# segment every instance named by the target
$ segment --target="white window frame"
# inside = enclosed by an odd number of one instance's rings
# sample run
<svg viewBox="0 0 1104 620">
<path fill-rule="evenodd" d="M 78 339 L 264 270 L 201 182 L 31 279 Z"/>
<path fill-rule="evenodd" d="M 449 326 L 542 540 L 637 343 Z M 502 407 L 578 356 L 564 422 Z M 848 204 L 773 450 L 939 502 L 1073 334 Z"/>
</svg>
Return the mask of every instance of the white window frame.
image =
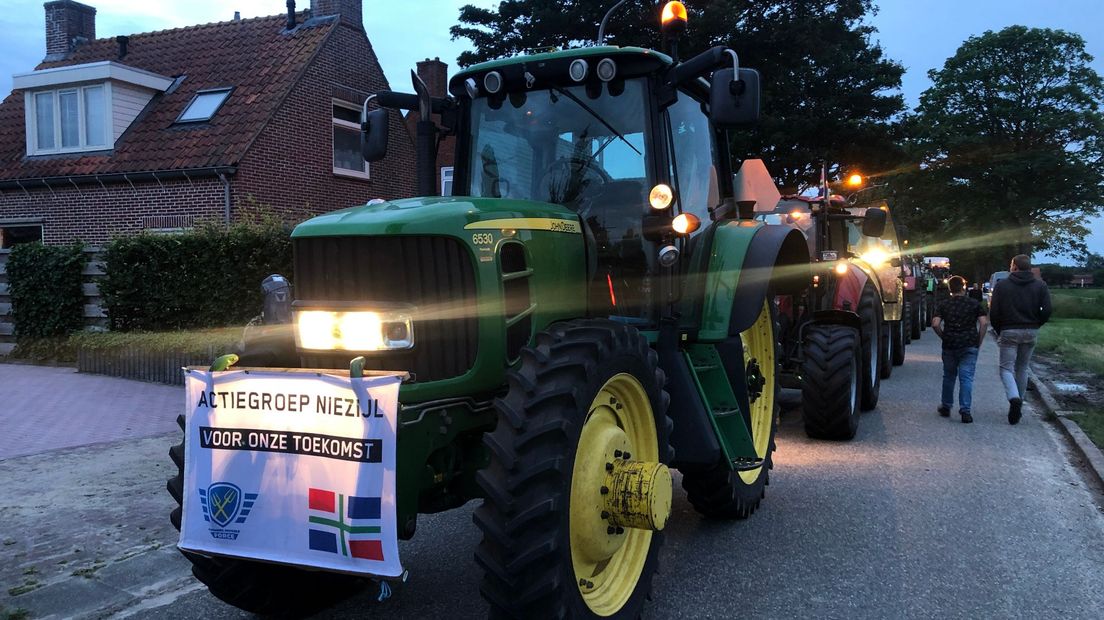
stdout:
<svg viewBox="0 0 1104 620">
<path fill-rule="evenodd" d="M 440 191 L 440 196 L 451 196 L 453 192 L 453 178 L 454 166 L 444 166 L 440 168 L 440 176 L 441 180 Z M 446 181 L 447 180 L 449 190 L 447 195 L 445 191 Z"/>
<path fill-rule="evenodd" d="M 25 93 L 26 143 L 28 156 L 82 152 L 90 152 L 110 150 L 114 147 L 114 137 L 112 119 L 112 94 L 110 82 L 66 86 L 54 89 L 29 91 Z M 104 99 L 104 144 L 88 146 L 86 132 L 85 90 L 102 86 Z M 60 97 L 61 92 L 78 92 L 78 134 L 79 144 L 75 147 L 62 147 Z M 53 124 L 55 143 L 55 148 L 38 148 L 38 117 L 35 96 L 50 94 L 53 100 Z"/>
<path fill-rule="evenodd" d="M 333 127 L 338 127 L 346 129 L 351 129 L 360 132 L 361 128 L 358 123 L 354 123 L 334 117 L 332 107 L 340 107 L 360 113 L 361 108 L 355 104 L 332 98 L 331 117 L 332 124 L 330 133 L 331 135 L 331 146 L 332 170 L 334 175 L 366 180 L 370 180 L 370 164 L 366 160 L 364 163 L 365 170 L 362 172 L 339 167 L 336 165 L 335 150 L 335 146 L 333 143 Z"/>
</svg>

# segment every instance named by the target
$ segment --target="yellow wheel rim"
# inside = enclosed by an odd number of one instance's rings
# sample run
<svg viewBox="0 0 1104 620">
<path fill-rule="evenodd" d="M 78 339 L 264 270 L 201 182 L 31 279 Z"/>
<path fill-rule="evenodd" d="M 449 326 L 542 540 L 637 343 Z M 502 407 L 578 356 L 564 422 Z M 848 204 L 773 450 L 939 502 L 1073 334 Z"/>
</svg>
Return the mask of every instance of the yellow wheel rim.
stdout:
<svg viewBox="0 0 1104 620">
<path fill-rule="evenodd" d="M 571 556 L 577 587 L 590 610 L 598 616 L 611 616 L 623 607 L 635 589 L 644 568 L 652 542 L 653 530 L 662 529 L 670 513 L 671 495 L 670 472 L 659 462 L 659 449 L 653 413 L 647 393 L 635 376 L 623 373 L 614 376 L 606 382 L 592 401 L 581 431 L 573 469 L 570 502 L 570 534 Z M 631 513 L 642 513 L 654 524 L 649 528 L 631 524 Z M 652 490 L 642 495 L 629 492 L 630 486 L 637 490 L 645 486 Z M 625 478 L 632 478 L 632 484 L 624 484 Z"/>
<path fill-rule="evenodd" d="M 741 333 L 746 369 L 752 360 L 756 362 L 765 380 L 762 388 L 762 392 L 750 407 L 751 431 L 754 448 L 759 459 L 765 459 L 769 448 L 770 436 L 773 423 L 775 404 L 775 344 L 773 322 L 768 301 L 766 301 L 755 323 L 748 329 Z M 762 467 L 738 472 L 746 484 L 753 484 L 761 474 Z"/>
</svg>

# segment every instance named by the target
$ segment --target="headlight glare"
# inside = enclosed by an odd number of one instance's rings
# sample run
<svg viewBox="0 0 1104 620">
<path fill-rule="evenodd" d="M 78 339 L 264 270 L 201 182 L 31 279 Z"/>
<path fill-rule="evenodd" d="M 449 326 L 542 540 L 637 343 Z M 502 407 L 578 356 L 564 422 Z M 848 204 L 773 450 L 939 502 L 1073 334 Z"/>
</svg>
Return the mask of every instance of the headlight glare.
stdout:
<svg viewBox="0 0 1104 620">
<path fill-rule="evenodd" d="M 296 313 L 296 339 L 298 348 L 312 350 L 343 350 L 359 352 L 405 349 L 413 347 L 412 325 L 409 316 L 392 314 L 384 315 L 369 311 L 341 311 L 303 310 Z"/>
</svg>

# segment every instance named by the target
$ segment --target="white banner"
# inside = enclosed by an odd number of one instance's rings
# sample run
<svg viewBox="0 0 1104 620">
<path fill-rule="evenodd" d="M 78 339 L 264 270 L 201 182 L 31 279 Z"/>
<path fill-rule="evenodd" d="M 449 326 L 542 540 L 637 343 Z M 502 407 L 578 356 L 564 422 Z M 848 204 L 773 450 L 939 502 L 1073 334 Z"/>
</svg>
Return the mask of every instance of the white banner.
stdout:
<svg viewBox="0 0 1104 620">
<path fill-rule="evenodd" d="M 395 470 L 399 375 L 360 378 L 305 372 L 270 370 L 233 370 L 222 372 L 187 370 L 186 375 L 186 440 L 183 512 L 179 548 L 195 551 L 380 576 L 399 576 L 402 572 L 398 552 L 395 504 Z"/>
</svg>

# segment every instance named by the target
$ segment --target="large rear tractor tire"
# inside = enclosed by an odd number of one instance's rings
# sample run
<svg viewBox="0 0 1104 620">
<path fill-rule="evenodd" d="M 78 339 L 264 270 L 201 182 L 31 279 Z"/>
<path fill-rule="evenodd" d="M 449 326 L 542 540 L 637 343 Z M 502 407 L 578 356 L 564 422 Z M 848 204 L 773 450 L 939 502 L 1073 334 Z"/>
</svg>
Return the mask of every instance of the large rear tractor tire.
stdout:
<svg viewBox="0 0 1104 620">
<path fill-rule="evenodd" d="M 483 535 L 475 556 L 484 573 L 480 588 L 495 617 L 538 618 L 638 618 L 649 594 L 672 498 L 671 476 L 665 465 L 673 457 L 669 442 L 672 423 L 666 414 L 669 398 L 662 388 L 666 378 L 657 365 L 657 356 L 637 329 L 605 320 L 578 320 L 557 324 L 538 334 L 535 346 L 522 349 L 520 368 L 508 374 L 509 392 L 496 402 L 499 420 L 495 431 L 484 436 L 491 463 L 476 476 L 486 498 L 473 516 Z"/>
<path fill-rule="evenodd" d="M 906 335 L 907 325 L 904 320 L 891 322 L 891 329 L 892 343 L 893 347 L 891 360 L 892 366 L 902 366 L 905 360 L 906 348 Z"/>
<path fill-rule="evenodd" d="M 217 598 L 240 609 L 264 616 L 271 615 L 297 617 L 311 614 L 330 606 L 351 595 L 369 583 L 366 579 L 330 572 L 301 570 L 296 568 L 261 562 L 203 555 L 181 550 L 182 554 L 192 563 L 192 573 Z M 167 489 L 178 505 L 170 512 L 170 520 L 176 529 L 180 530 L 184 493 L 183 472 L 186 437 L 170 449 L 169 454 L 178 469 L 176 475 L 167 481 Z M 182 414 L 176 421 L 183 431 L 185 419 Z"/>
<path fill-rule="evenodd" d="M 780 350 L 776 336 L 778 324 L 770 303 L 766 302 L 754 325 L 740 334 L 744 353 L 744 365 L 748 371 L 752 440 L 760 462 L 757 467 L 735 471 L 725 461 L 708 470 L 689 470 L 683 472 L 683 486 L 693 507 L 701 514 L 709 518 L 738 519 L 747 518 L 755 512 L 764 496 L 772 463 L 779 409 L 778 398 L 780 387 L 777 379 Z"/>
<path fill-rule="evenodd" d="M 880 375 L 883 380 L 891 378 L 893 367 L 892 363 L 895 347 L 895 339 L 894 332 L 897 327 L 895 322 L 887 321 L 883 321 L 882 326 L 879 364 L 880 370 Z"/>
<path fill-rule="evenodd" d="M 907 304 L 909 335 L 909 340 L 918 340 L 922 337 L 923 312 L 921 298 L 917 296 Z"/>
<path fill-rule="evenodd" d="M 868 285 L 864 289 L 859 302 L 858 312 L 861 326 L 860 342 L 861 348 L 861 386 L 860 407 L 864 412 L 876 408 L 879 398 L 882 367 L 881 361 L 882 339 L 883 327 L 881 309 L 875 305 L 878 301 L 873 287 Z"/>
<path fill-rule="evenodd" d="M 912 342 L 912 328 L 909 326 L 912 325 L 912 302 L 902 300 L 901 305 L 901 332 L 902 338 L 901 343 L 905 346 L 909 346 L 909 343 Z"/>
<path fill-rule="evenodd" d="M 859 422 L 860 369 L 862 365 L 860 360 L 861 348 L 859 333 L 854 328 L 841 325 L 820 324 L 807 326 L 803 336 L 802 397 L 806 435 L 810 437 L 823 439 L 848 440 L 855 436 Z"/>
</svg>

